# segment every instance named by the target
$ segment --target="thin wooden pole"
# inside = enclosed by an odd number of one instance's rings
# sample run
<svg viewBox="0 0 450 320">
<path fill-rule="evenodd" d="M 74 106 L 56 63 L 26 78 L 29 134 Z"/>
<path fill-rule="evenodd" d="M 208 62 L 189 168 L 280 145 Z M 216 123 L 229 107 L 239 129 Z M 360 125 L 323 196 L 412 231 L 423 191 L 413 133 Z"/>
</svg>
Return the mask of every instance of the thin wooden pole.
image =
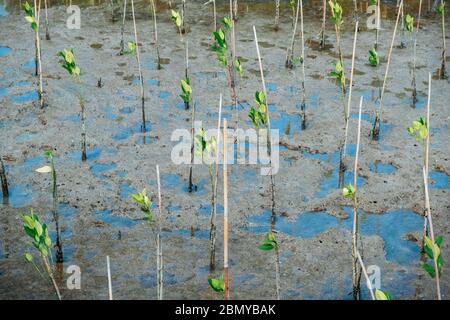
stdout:
<svg viewBox="0 0 450 320">
<path fill-rule="evenodd" d="M 357 252 L 357 258 L 361 266 L 361 268 L 365 277 L 367 286 L 369 290 L 372 300 L 376 300 L 375 293 L 374 295 L 372 284 L 368 276 L 367 272 L 360 254 L 358 250 Z"/>
<path fill-rule="evenodd" d="M 429 170 L 429 156 L 430 134 L 430 118 L 431 96 L 431 73 L 429 73 L 428 80 L 428 87 L 427 108 L 427 133 L 424 158 L 424 164 L 426 172 L 427 178 L 428 180 Z M 425 241 L 425 237 L 427 234 L 428 227 L 428 223 L 427 210 L 425 210 L 424 225 L 423 231 L 422 252 L 424 252 Z"/>
<path fill-rule="evenodd" d="M 193 173 L 194 153 L 194 144 L 195 128 L 194 123 L 195 125 L 195 110 L 196 106 L 193 102 L 191 122 L 192 120 L 191 129 L 191 158 L 189 170 L 189 174 L 188 191 L 190 194 L 193 190 Z"/>
<path fill-rule="evenodd" d="M 297 0 L 296 13 L 295 19 L 294 21 L 293 32 L 291 40 L 291 47 L 287 49 L 286 59 L 285 66 L 287 68 L 293 68 L 293 58 L 295 42 L 295 37 L 297 28 L 299 12 L 300 1 L 298 0 Z"/>
<path fill-rule="evenodd" d="M 120 51 L 120 55 L 124 54 L 124 31 L 126 16 L 126 14 L 127 0 L 123 0 L 123 8 L 122 19 L 121 34 Z"/>
<path fill-rule="evenodd" d="M 107 262 L 107 270 L 108 280 L 108 284 L 109 300 L 113 300 L 112 287 L 111 273 L 110 266 L 110 261 L 109 256 L 108 254 L 106 258 Z"/>
<path fill-rule="evenodd" d="M 306 129 L 306 100 L 305 83 L 306 79 L 305 66 L 305 62 L 306 58 L 305 51 L 304 29 L 303 16 L 303 0 L 300 0 L 300 10 L 301 40 L 301 46 L 302 68 L 302 80 L 301 84 L 302 88 L 302 94 L 301 113 L 302 119 L 301 124 L 301 128 L 302 130 Z"/>
<path fill-rule="evenodd" d="M 158 300 L 163 300 L 164 283 L 163 278 L 163 264 L 162 243 L 161 239 L 162 221 L 162 206 L 161 187 L 160 180 L 159 165 L 156 165 L 157 178 L 158 192 L 158 208 L 159 210 L 158 219 L 157 248 L 157 291 Z"/>
<path fill-rule="evenodd" d="M 225 300 L 229 300 L 229 276 L 228 253 L 228 183 L 227 160 L 227 150 L 228 136 L 227 129 L 228 131 L 227 124 L 227 120 L 225 117 L 223 120 L 223 173 L 224 195 L 224 296 Z"/>
<path fill-rule="evenodd" d="M 2 188 L 3 203 L 7 203 L 9 196 L 8 182 L 7 181 L 6 172 L 3 161 L 0 155 L 0 177 Z"/>
<path fill-rule="evenodd" d="M 154 0 L 150 0 L 152 9 L 154 26 L 154 37 L 155 45 L 157 56 L 157 67 L 159 71 L 161 68 L 161 61 L 159 49 L 158 36 L 157 24 L 156 15 L 156 9 Z"/>
</svg>

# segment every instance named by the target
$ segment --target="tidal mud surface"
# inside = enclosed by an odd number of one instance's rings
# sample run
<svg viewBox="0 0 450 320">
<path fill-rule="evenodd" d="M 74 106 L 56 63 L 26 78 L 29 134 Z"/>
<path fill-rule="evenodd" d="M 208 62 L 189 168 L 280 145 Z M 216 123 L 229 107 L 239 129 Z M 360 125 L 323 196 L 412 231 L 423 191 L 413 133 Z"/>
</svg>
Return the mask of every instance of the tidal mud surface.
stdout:
<svg viewBox="0 0 450 320">
<path fill-rule="evenodd" d="M 189 166 L 173 164 L 171 134 L 176 129 L 190 129 L 191 111 L 185 111 L 180 97 L 180 81 L 184 76 L 184 44 L 172 23 L 167 5 L 159 0 L 157 13 L 162 69 L 157 70 L 152 21 L 147 1 L 137 1 L 137 24 L 146 97 L 147 133 L 141 133 L 140 89 L 137 64 L 133 56 L 120 56 L 120 8 L 115 8 L 117 22 L 112 23 L 109 1 L 97 6 L 83 5 L 81 30 L 70 30 L 65 27 L 66 7 L 58 4 L 49 8 L 51 41 L 41 34 L 44 88 L 47 107 L 42 110 L 38 107 L 37 79 L 34 75 L 34 36 L 22 13 L 8 1 L 0 3 L 0 155 L 5 163 L 10 186 L 10 204 L 0 206 L 0 299 L 55 299 L 52 287 L 24 260 L 24 253 L 29 250 L 20 215 L 33 208 L 49 225 L 55 240 L 51 193 L 51 176 L 39 174 L 33 170 L 47 164 L 43 151 L 53 148 L 58 176 L 60 226 L 64 256 L 64 269 L 73 264 L 82 269 L 81 290 L 67 290 L 65 284 L 68 274 L 56 272 L 64 299 L 108 299 L 106 254 L 111 258 L 112 284 L 115 299 L 156 299 L 156 249 L 153 232 L 129 196 L 146 187 L 157 204 L 156 163 L 160 166 L 163 202 L 163 239 L 165 294 L 166 299 L 219 299 L 208 286 L 210 190 L 208 166 L 195 165 L 194 172 L 195 193 L 187 193 Z M 254 91 L 262 89 L 252 27 L 256 25 L 267 85 L 273 128 L 280 130 L 280 170 L 275 177 L 276 225 L 280 247 L 282 299 L 351 299 L 351 203 L 343 199 L 338 185 L 339 145 L 344 133 L 343 111 L 339 87 L 329 75 L 336 57 L 334 28 L 328 20 L 326 33 L 327 49 L 320 52 L 316 44 L 321 24 L 320 4 L 305 1 L 306 130 L 300 128 L 301 65 L 289 71 L 284 67 L 286 51 L 292 37 L 290 9 L 282 6 L 279 31 L 273 29 L 274 2 L 241 1 L 236 36 L 237 52 L 245 71 L 244 78 L 236 83 L 240 108 L 234 111 L 224 72 L 209 47 L 212 42 L 212 8 L 205 9 L 201 1 L 189 1 L 186 16 L 189 32 L 184 36 L 189 42 L 190 76 L 197 117 L 206 129 L 216 127 L 220 91 L 224 94 L 224 114 L 232 127 L 251 128 L 247 114 L 254 101 Z M 368 50 L 374 45 L 375 31 L 362 26 L 358 36 L 348 150 L 347 167 L 353 168 L 357 126 L 357 107 L 360 96 L 364 97 L 358 188 L 365 264 L 380 266 L 382 287 L 397 299 L 431 299 L 435 297 L 435 284 L 421 268 L 419 241 L 422 235 L 424 206 L 421 145 L 407 134 L 406 128 L 420 116 L 425 116 L 429 72 L 434 74 L 440 65 L 441 49 L 440 21 L 435 14 L 424 14 L 417 42 L 417 107 L 411 108 L 411 44 L 407 36 L 405 49 L 394 48 L 384 101 L 384 109 L 380 140 L 374 143 L 369 136 L 377 103 L 379 79 L 383 78 L 393 27 L 395 3 L 384 9 L 379 49 L 381 65 L 375 69 L 368 64 Z M 267 299 L 275 297 L 275 258 L 273 253 L 260 251 L 257 247 L 270 227 L 270 179 L 260 175 L 256 165 L 230 165 L 229 205 L 230 215 L 230 296 L 234 299 Z M 442 251 L 444 261 L 448 261 L 450 225 L 448 215 L 450 207 L 449 80 L 433 79 L 431 104 L 430 197 L 435 233 L 444 236 Z M 73 48 L 82 73 L 82 90 L 86 98 L 87 162 L 81 162 L 79 107 L 73 82 L 61 67 L 56 53 L 65 48 Z M 350 7 L 345 6 L 342 45 L 347 78 L 350 70 L 353 26 Z M 212 275 L 220 276 L 222 260 L 222 183 L 220 179 L 219 186 L 217 269 Z M 445 269 L 440 282 L 444 299 L 450 291 L 450 274 Z M 125 29 L 125 41 L 134 41 L 132 22 L 128 16 Z M 218 18 L 228 14 L 226 1 L 219 1 Z M 415 2 L 404 10 L 416 15 L 417 6 Z M 353 172 L 346 172 L 345 183 L 353 182 Z M 296 56 L 300 55 L 300 38 L 297 34 Z M 370 298 L 362 280 L 363 298 Z M 96 87 L 101 76 L 102 88 Z"/>
</svg>

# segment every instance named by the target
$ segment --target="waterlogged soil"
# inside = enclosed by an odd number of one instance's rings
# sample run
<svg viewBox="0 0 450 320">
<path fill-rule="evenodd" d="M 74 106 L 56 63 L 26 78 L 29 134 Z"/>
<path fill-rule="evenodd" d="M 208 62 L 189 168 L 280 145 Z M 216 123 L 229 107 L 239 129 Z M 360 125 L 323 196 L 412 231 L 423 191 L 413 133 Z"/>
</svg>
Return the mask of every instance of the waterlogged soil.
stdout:
<svg viewBox="0 0 450 320">
<path fill-rule="evenodd" d="M 48 281 L 41 278 L 22 256 L 30 249 L 22 228 L 21 215 L 32 208 L 50 225 L 51 235 L 55 240 L 55 225 L 51 212 L 51 176 L 35 173 L 35 169 L 46 164 L 43 151 L 53 148 L 58 176 L 59 220 L 65 262 L 56 273 L 64 299 L 106 299 L 108 295 L 106 256 L 110 256 L 114 299 L 156 299 L 156 254 L 154 233 L 129 195 L 146 187 L 156 204 L 156 164 L 160 165 L 162 188 L 163 212 L 164 295 L 168 299 L 220 299 L 208 286 L 210 190 L 208 168 L 199 164 L 194 167 L 195 193 L 187 193 L 188 165 L 175 165 L 171 160 L 171 152 L 176 143 L 170 140 L 173 130 L 190 128 L 191 113 L 183 108 L 179 83 L 184 74 L 184 44 L 170 20 L 170 12 L 164 3 L 158 2 L 158 24 L 162 69 L 157 71 L 152 23 L 146 1 L 137 3 L 137 23 L 145 89 L 148 133 L 141 133 L 140 91 L 137 65 L 133 56 L 119 56 L 120 22 L 112 23 L 109 3 L 98 6 L 81 6 L 81 30 L 68 30 L 65 25 L 67 17 L 64 5 L 49 8 L 51 41 L 42 39 L 43 80 L 47 107 L 41 111 L 38 106 L 34 68 L 34 36 L 29 26 L 9 1 L 0 6 L 0 153 L 5 163 L 11 194 L 9 204 L 0 206 L 0 299 L 54 299 L 55 295 Z M 328 21 L 326 33 L 328 49 L 320 51 L 317 46 L 321 12 L 320 4 L 305 3 L 306 130 L 300 130 L 301 72 L 300 64 L 290 71 L 284 67 L 286 49 L 290 44 L 292 28 L 289 8 L 282 6 L 279 31 L 273 29 L 273 2 L 241 2 L 236 36 L 237 52 L 245 70 L 245 77 L 237 82 L 239 100 L 242 106 L 237 112 L 232 109 L 225 74 L 211 50 L 212 10 L 190 0 L 187 7 L 186 19 L 190 32 L 183 37 L 189 42 L 189 70 L 197 118 L 205 128 L 216 128 L 219 94 L 224 93 L 224 114 L 232 127 L 251 128 L 247 116 L 255 91 L 262 89 L 252 28 L 256 26 L 267 84 L 273 127 L 280 130 L 280 168 L 275 177 L 275 189 L 278 238 L 280 246 L 281 295 L 282 299 L 351 299 L 351 203 L 343 200 L 338 185 L 339 145 L 344 133 L 342 102 L 338 85 L 328 75 L 336 59 L 334 29 Z M 400 49 L 401 33 L 396 38 L 384 101 L 385 106 L 380 140 L 374 143 L 369 137 L 378 94 L 378 83 L 383 78 L 393 26 L 394 6 L 384 6 L 379 50 L 382 65 L 376 69 L 367 64 L 368 50 L 374 45 L 375 31 L 365 28 L 366 15 L 362 13 L 356 55 L 347 166 L 353 168 L 356 138 L 358 100 L 364 96 L 358 187 L 361 221 L 361 234 L 365 264 L 380 266 L 382 288 L 398 299 L 431 299 L 435 297 L 435 283 L 422 271 L 418 241 L 423 228 L 422 148 L 404 129 L 414 120 L 425 115 L 429 72 L 433 73 L 431 107 L 430 196 L 435 233 L 444 236 L 442 251 L 444 261 L 448 261 L 450 190 L 448 80 L 437 80 L 435 76 L 442 55 L 440 22 L 434 14 L 424 14 L 417 40 L 417 86 L 419 102 L 411 108 L 411 43 L 408 34 L 403 37 L 408 48 Z M 273 252 L 259 251 L 258 245 L 270 229 L 269 177 L 260 176 L 257 165 L 230 165 L 229 205 L 230 219 L 230 296 L 234 299 L 267 299 L 275 297 L 275 257 Z M 82 91 L 86 99 L 88 162 L 81 162 L 79 108 L 72 80 L 60 66 L 57 51 L 73 47 L 82 73 Z M 344 63 L 348 75 L 353 37 L 353 25 L 350 7 L 343 7 L 346 13 L 342 36 Z M 80 290 L 67 290 L 65 269 L 71 265 L 79 266 L 82 273 Z M 217 264 L 222 265 L 222 235 L 223 199 L 219 197 Z M 441 281 L 442 296 L 447 299 L 450 288 L 450 274 L 444 270 Z M 125 42 L 133 40 L 132 20 L 126 19 Z M 228 13 L 225 4 L 218 3 L 219 18 Z M 353 173 L 346 172 L 345 183 L 353 182 Z M 417 13 L 416 2 L 404 11 Z M 295 52 L 300 55 L 300 38 L 298 34 Z M 216 277 L 221 274 L 220 267 L 210 274 Z M 363 298 L 370 298 L 363 284 Z M 219 195 L 223 192 L 220 178 Z M 117 7 L 116 20 L 121 17 Z"/>
</svg>

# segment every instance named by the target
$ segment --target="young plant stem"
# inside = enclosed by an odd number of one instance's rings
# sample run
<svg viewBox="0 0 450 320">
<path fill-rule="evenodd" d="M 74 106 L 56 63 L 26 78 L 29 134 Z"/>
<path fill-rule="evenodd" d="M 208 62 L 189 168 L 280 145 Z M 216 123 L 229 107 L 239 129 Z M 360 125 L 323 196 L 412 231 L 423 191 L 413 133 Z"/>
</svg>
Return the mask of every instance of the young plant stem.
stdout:
<svg viewBox="0 0 450 320">
<path fill-rule="evenodd" d="M 302 68 L 302 80 L 301 84 L 302 90 L 301 116 L 302 119 L 301 124 L 301 129 L 304 130 L 306 129 L 306 100 L 305 83 L 306 79 L 305 68 L 305 58 L 306 60 L 305 51 L 304 29 L 303 18 L 303 0 L 299 0 L 300 4 L 300 15 L 301 43 L 301 56 L 302 62 L 301 60 Z"/>
<path fill-rule="evenodd" d="M 292 69 L 294 65 L 293 58 L 294 60 L 293 53 L 294 55 L 295 37 L 297 28 L 299 12 L 300 2 L 301 1 L 297 0 L 297 2 L 295 18 L 293 26 L 293 30 L 291 42 L 291 47 L 287 49 L 286 59 L 285 66 L 287 68 Z"/>
<path fill-rule="evenodd" d="M 374 140 L 378 140 L 380 134 L 381 124 L 381 120 L 383 108 L 383 99 L 386 86 L 387 79 L 391 58 L 393 48 L 395 40 L 396 33 L 400 17 L 400 10 L 398 10 L 396 21 L 393 33 L 390 47 L 388 55 L 387 64 L 383 82 L 380 96 L 379 101 L 379 110 L 377 115 L 376 113 L 375 119 L 371 133 L 372 139 Z M 400 7 L 403 7 L 403 0 L 400 0 Z"/>
<path fill-rule="evenodd" d="M 133 21 L 134 33 L 136 48 L 136 58 L 138 66 L 140 82 L 141 92 L 141 98 L 142 120 L 142 124 L 141 131 L 146 134 L 146 127 L 145 106 L 145 100 L 144 81 L 141 67 L 140 58 L 138 39 L 137 32 L 135 15 L 134 4 L 134 0 L 131 0 L 132 13 Z M 144 144 L 145 142 L 145 136 L 144 138 Z"/>
<path fill-rule="evenodd" d="M 444 79 L 445 78 L 446 68 L 446 45 L 445 26 L 445 8 L 443 13 L 442 11 L 442 18 L 441 16 L 442 24 L 442 40 L 443 48 L 441 62 L 440 75 L 440 79 Z M 444 5 L 444 0 L 441 0 L 441 5 Z"/>
<path fill-rule="evenodd" d="M 275 0 L 275 25 L 274 27 L 277 32 L 279 29 L 279 24 L 280 8 L 280 0 Z"/>
<path fill-rule="evenodd" d="M 189 79 L 189 52 L 188 41 L 186 38 L 185 45 L 185 78 L 186 80 Z M 185 110 L 187 110 L 190 108 L 190 104 L 189 101 L 185 101 Z"/>
<path fill-rule="evenodd" d="M 322 25 L 320 35 L 320 48 L 323 49 L 325 48 L 325 39 L 326 21 L 326 15 L 327 1 L 325 0 L 323 0 L 323 10 L 322 21 Z"/>
<path fill-rule="evenodd" d="M 228 132 L 227 120 L 228 119 L 224 118 L 223 123 L 223 177 L 224 199 L 224 248 L 224 299 L 229 301 L 229 276 L 228 253 L 228 183 L 227 160 L 227 154 Z"/>
<path fill-rule="evenodd" d="M 428 133 L 426 139 L 424 147 L 424 159 L 423 163 L 425 168 L 427 178 L 428 180 L 429 168 L 429 158 L 430 136 L 430 118 L 431 96 L 431 73 L 429 73 L 428 80 L 428 86 L 427 109 L 427 129 Z M 427 236 L 428 232 L 428 224 L 427 211 L 425 207 L 424 227 L 423 232 L 423 237 L 421 249 L 422 253 L 425 253 L 425 237 Z"/>
<path fill-rule="evenodd" d="M 78 88 L 77 94 L 79 101 L 81 111 L 80 109 L 81 131 L 81 142 L 82 152 L 81 157 L 82 161 L 86 161 L 87 159 L 86 144 L 86 139 L 85 110 L 85 103 L 84 98 L 82 92 L 82 86 L 81 81 L 79 76 L 78 75 L 75 79 L 76 84 Z"/>
<path fill-rule="evenodd" d="M 52 193 L 53 203 L 52 209 L 53 217 L 55 221 L 56 233 L 56 241 L 55 245 L 56 249 L 56 263 L 61 264 L 63 263 L 63 255 L 61 239 L 61 235 L 59 225 L 58 201 L 57 180 L 57 175 L 54 162 L 53 155 L 51 158 L 52 177 L 53 183 Z"/>
<path fill-rule="evenodd" d="M 354 171 L 354 180 L 353 185 L 354 185 L 353 208 L 353 217 L 352 240 L 353 272 L 352 271 L 353 292 L 353 296 L 355 300 L 359 300 L 360 296 L 360 276 L 361 278 L 360 270 L 358 270 L 357 254 L 358 250 L 358 244 L 357 239 L 359 232 L 359 218 L 358 211 L 357 188 L 358 166 L 359 151 L 360 145 L 361 117 L 363 97 L 361 97 L 359 107 L 358 129 L 357 136 L 357 143 L 355 156 Z"/>
<path fill-rule="evenodd" d="M 367 271 L 365 267 L 359 251 L 356 252 L 357 256 L 357 260 L 358 260 L 363 273 L 366 280 L 366 283 L 370 293 L 372 300 L 376 300 L 376 298 L 373 290 L 372 283 L 369 278 Z"/>
<path fill-rule="evenodd" d="M 114 8 L 115 10 L 114 1 L 115 0 L 110 0 L 111 17 L 111 22 L 114 23 L 115 21 Z"/>
<path fill-rule="evenodd" d="M 157 23 L 156 16 L 156 8 L 154 0 L 150 0 L 152 10 L 154 26 L 154 39 L 157 56 L 157 66 L 158 70 L 161 70 L 161 61 L 159 48 L 158 37 Z"/>
<path fill-rule="evenodd" d="M 46 40 L 51 40 L 49 30 L 48 12 L 47 0 L 44 0 L 45 14 L 45 26 L 46 36 Z"/>
<path fill-rule="evenodd" d="M 229 5 L 231 24 L 231 34 L 230 32 L 231 40 L 231 62 L 228 69 L 229 69 L 230 83 L 232 101 L 235 112 L 235 129 L 239 128 L 238 127 L 238 116 L 237 103 L 236 80 L 236 72 L 235 68 L 236 52 L 235 26 L 235 21 L 233 18 L 233 7 L 232 0 L 230 0 Z"/>
<path fill-rule="evenodd" d="M 405 29 L 404 12 L 404 5 L 402 5 L 400 9 L 399 7 L 399 11 L 401 12 L 401 38 L 400 49 L 406 48 L 406 45 L 404 40 L 405 38 Z"/>
<path fill-rule="evenodd" d="M 221 92 L 219 103 L 219 110 L 217 131 L 216 146 L 215 176 L 213 183 L 212 198 L 213 203 L 212 204 L 212 208 L 210 226 L 210 270 L 215 270 L 215 254 L 216 232 L 216 225 L 217 203 L 218 177 L 219 177 L 219 159 L 220 151 L 219 153 L 220 135 L 221 120 L 222 104 L 222 94 Z"/>
<path fill-rule="evenodd" d="M 7 180 L 6 173 L 3 161 L 0 155 L 0 177 L 2 188 L 3 203 L 6 204 L 8 203 L 9 195 L 8 183 Z"/>
<path fill-rule="evenodd" d="M 59 300 L 63 300 L 62 299 L 59 288 L 54 277 L 53 272 L 47 257 L 46 257 L 41 254 L 41 256 L 42 260 L 47 272 L 50 279 L 52 283 L 56 293 Z"/>
<path fill-rule="evenodd" d="M 191 128 L 191 158 L 189 170 L 189 174 L 188 191 L 190 193 L 192 193 L 193 189 L 193 174 L 194 154 L 194 147 L 195 127 L 195 104 L 194 102 L 192 109 L 192 115 L 191 119 L 192 123 Z"/>
<path fill-rule="evenodd" d="M 163 300 L 164 285 L 163 276 L 163 265 L 162 242 L 161 238 L 162 224 L 162 206 L 161 187 L 160 180 L 159 165 L 156 165 L 157 178 L 158 192 L 158 216 L 157 221 L 158 225 L 157 238 L 157 292 L 158 300 Z"/>
<path fill-rule="evenodd" d="M 108 288 L 109 300 L 113 300 L 112 285 L 111 273 L 110 266 L 110 262 L 109 255 L 106 256 L 107 270 L 108 284 Z"/>
<path fill-rule="evenodd" d="M 354 70 L 355 57 L 357 38 L 359 21 L 356 21 L 355 26 L 354 39 L 353 43 L 352 58 L 350 74 L 349 91 L 347 105 L 345 112 L 345 131 L 344 138 L 343 157 L 345 160 L 346 156 L 347 140 L 348 133 L 348 129 L 351 105 L 352 93 L 353 80 Z"/>
<path fill-rule="evenodd" d="M 430 232 L 431 240 L 433 244 L 433 249 L 432 247 L 434 265 L 435 271 L 436 291 L 438 300 L 442 300 L 441 296 L 440 283 L 440 278 L 439 269 L 437 261 L 438 256 L 436 251 L 436 247 L 433 227 L 429 196 L 428 187 L 428 182 L 427 173 L 425 167 L 423 169 L 423 174 L 425 194 L 425 202 L 427 213 L 428 221 Z"/>
<path fill-rule="evenodd" d="M 119 54 L 122 55 L 124 54 L 124 30 L 125 26 L 126 14 L 127 0 L 123 0 L 123 8 L 122 17 L 121 34 L 120 50 Z"/>
<path fill-rule="evenodd" d="M 186 33 L 187 31 L 185 25 L 185 0 L 182 0 L 182 16 L 181 14 L 182 21 L 182 25 L 180 31 L 182 33 Z"/>
</svg>

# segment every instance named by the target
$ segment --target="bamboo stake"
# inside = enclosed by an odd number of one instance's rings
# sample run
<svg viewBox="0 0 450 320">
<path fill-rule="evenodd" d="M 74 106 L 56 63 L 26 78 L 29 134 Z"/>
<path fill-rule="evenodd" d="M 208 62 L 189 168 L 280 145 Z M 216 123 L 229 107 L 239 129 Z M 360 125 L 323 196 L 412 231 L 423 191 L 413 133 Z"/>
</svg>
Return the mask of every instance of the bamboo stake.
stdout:
<svg viewBox="0 0 450 320">
<path fill-rule="evenodd" d="M 109 300 L 113 300 L 112 287 L 111 273 L 110 266 L 110 262 L 109 255 L 106 256 L 107 266 L 108 284 Z"/>
<path fill-rule="evenodd" d="M 368 276 L 367 272 L 360 254 L 358 250 L 357 252 L 357 258 L 361 266 L 361 268 L 365 277 L 367 286 L 369 290 L 372 300 L 376 300 L 375 293 L 374 295 L 372 284 Z"/>
<path fill-rule="evenodd" d="M 430 118 L 431 96 L 431 73 L 429 73 L 428 80 L 428 87 L 427 108 L 427 129 L 428 133 L 426 138 L 425 153 L 424 164 L 426 172 L 427 178 L 428 180 L 429 170 L 429 156 L 430 134 Z M 424 224 L 423 235 L 422 248 L 422 252 L 424 252 L 425 242 L 425 237 L 427 234 L 427 226 L 428 222 L 427 215 L 427 211 L 425 210 Z"/>
<path fill-rule="evenodd" d="M 357 269 L 357 260 L 358 246 L 357 240 L 359 229 L 358 201 L 357 200 L 357 187 L 358 167 L 358 163 L 360 143 L 361 119 L 362 109 L 363 97 L 361 97 L 359 107 L 358 129 L 357 136 L 357 144 L 355 157 L 354 170 L 354 191 L 353 204 L 354 210 L 353 217 L 352 240 L 353 270 L 352 274 L 353 290 L 353 296 L 355 300 L 359 300 L 360 290 L 360 273 Z"/>
<path fill-rule="evenodd" d="M 217 191 L 218 187 L 219 167 L 219 159 L 220 151 L 219 153 L 220 137 L 221 118 L 222 108 L 222 94 L 221 92 L 219 102 L 219 110 L 217 130 L 216 146 L 216 155 L 215 174 L 215 178 L 213 192 L 213 200 L 214 204 L 212 210 L 210 225 L 210 268 L 211 270 L 215 269 L 215 254 L 216 232 L 216 224 L 217 202 Z"/>
<path fill-rule="evenodd" d="M 275 30 L 278 31 L 279 29 L 279 23 L 280 7 L 280 0 L 275 0 Z"/>
<path fill-rule="evenodd" d="M 435 240 L 433 227 L 431 211 L 429 198 L 428 187 L 428 182 L 427 173 L 425 168 L 423 168 L 424 187 L 425 191 L 425 201 L 427 213 L 428 221 L 430 232 L 431 240 L 433 244 L 433 249 L 432 247 L 435 272 L 436 289 L 437 295 L 438 300 L 442 300 L 441 296 L 440 285 L 440 278 L 438 265 L 437 260 L 437 254 L 435 246 Z"/>
<path fill-rule="evenodd" d="M 156 9 L 155 5 L 154 0 L 150 0 L 152 9 L 154 25 L 154 37 L 155 45 L 157 56 L 157 67 L 159 71 L 161 68 L 161 61 L 159 47 L 158 38 L 158 34 L 156 16 Z"/>
<path fill-rule="evenodd" d="M 45 12 L 45 24 L 46 36 L 46 40 L 51 40 L 49 30 L 48 12 L 47 0 L 44 0 Z"/>
<path fill-rule="evenodd" d="M 157 292 L 158 300 L 163 300 L 164 285 L 163 276 L 163 265 L 162 242 L 161 238 L 162 224 L 162 206 L 161 187 L 160 180 L 159 165 L 156 165 L 157 176 L 158 194 L 158 207 L 159 211 L 158 218 L 158 222 L 157 245 L 157 284 L 158 282 L 157 288 Z"/>
<path fill-rule="evenodd" d="M 38 92 L 40 108 L 44 108 L 43 87 L 42 63 L 41 56 L 40 34 L 40 16 L 41 4 L 41 0 L 37 2 L 34 0 L 35 13 L 34 11 L 36 21 L 38 26 L 35 31 L 35 35 L 36 39 L 35 38 L 36 48 L 36 60 L 37 71 L 36 75 L 39 75 L 39 79 Z"/>
<path fill-rule="evenodd" d="M 376 38 L 374 46 L 375 50 L 378 50 L 379 35 L 381 27 L 381 0 L 377 0 L 377 19 L 376 34 Z"/>
<path fill-rule="evenodd" d="M 49 276 L 54 287 L 56 293 L 59 300 L 62 300 L 61 294 L 60 293 L 59 288 L 54 277 L 52 269 L 48 260 L 48 257 L 45 257 L 41 255 L 43 262 Z M 51 258 L 51 255 L 50 256 Z"/>
<path fill-rule="evenodd" d="M 323 10 L 322 23 L 322 27 L 320 37 L 320 45 L 321 49 L 324 49 L 325 47 L 325 38 L 326 20 L 326 15 L 327 1 L 325 0 L 323 0 Z"/>
<path fill-rule="evenodd" d="M 446 39 L 445 32 L 445 8 L 444 11 L 442 14 L 442 38 L 443 44 L 442 59 L 440 73 L 440 78 L 443 79 L 444 79 L 445 75 L 446 65 L 446 42 L 445 37 Z M 441 5 L 444 5 L 444 0 L 441 0 Z"/>
<path fill-rule="evenodd" d="M 126 17 L 126 12 L 127 0 L 123 0 L 123 8 L 122 19 L 121 34 L 120 51 L 120 53 L 118 54 L 123 55 L 124 53 L 124 29 Z"/>
<path fill-rule="evenodd" d="M 225 117 L 223 120 L 223 172 L 224 194 L 224 296 L 225 300 L 229 300 L 229 276 L 228 253 L 228 184 L 227 161 L 227 153 L 228 133 L 227 120 Z"/>
<path fill-rule="evenodd" d="M 193 105 L 192 111 L 192 115 L 191 120 L 192 118 L 191 135 L 191 158 L 189 170 L 189 177 L 188 192 L 191 193 L 192 193 L 193 189 L 193 181 L 192 183 L 193 177 L 193 173 L 194 153 L 194 146 L 195 126 L 194 127 L 195 120 L 195 102 Z"/>
<path fill-rule="evenodd" d="M 371 134 L 373 140 L 377 140 L 379 136 L 381 127 L 381 119 L 383 108 L 383 100 L 387 79 L 391 58 L 393 47 L 398 26 L 398 24 L 400 16 L 400 10 L 398 10 L 396 21 L 393 34 L 389 51 L 386 69 L 383 82 L 382 89 L 379 101 L 380 101 L 380 109 L 378 115 L 376 115 L 375 120 Z M 400 7 L 403 7 L 403 0 L 401 0 L 400 3 Z"/>
<path fill-rule="evenodd" d="M 0 157 L 0 178 L 2 187 L 2 191 L 3 203 L 6 204 L 7 204 L 9 196 L 8 182 L 7 181 L 6 172 L 2 158 Z"/>
<path fill-rule="evenodd" d="M 417 37 L 419 30 L 421 15 L 422 0 L 419 1 L 418 18 L 416 28 L 414 33 L 413 54 L 413 70 L 412 81 L 412 85 L 413 93 L 412 91 L 413 103 L 414 107 L 417 101 L 416 78 L 416 61 L 417 41 Z"/>
<path fill-rule="evenodd" d="M 141 91 L 142 121 L 142 127 L 141 129 L 144 134 L 147 131 L 146 128 L 145 105 L 145 100 L 144 81 L 143 76 L 141 68 L 140 57 L 138 40 L 136 24 L 134 6 L 134 0 L 131 0 L 132 14 L 133 20 L 134 32 L 136 48 L 136 57 L 139 71 L 139 75 L 141 87 Z M 144 140 L 145 142 L 145 138 L 144 136 Z"/>
<path fill-rule="evenodd" d="M 350 112 L 351 107 L 352 91 L 353 82 L 354 68 L 355 57 L 357 38 L 359 21 L 356 21 L 355 26 L 354 38 L 352 54 L 352 58 L 350 74 L 349 91 L 348 99 L 345 118 L 345 124 L 346 122 L 345 131 L 344 143 L 343 152 L 343 156 L 345 160 L 346 157 L 347 139 L 349 122 Z"/>
<path fill-rule="evenodd" d="M 301 84 L 302 88 L 302 93 L 301 114 L 302 119 L 301 124 L 301 129 L 304 130 L 306 129 L 306 100 L 305 83 L 306 79 L 305 68 L 305 58 L 306 60 L 305 51 L 304 31 L 303 16 L 303 0 L 300 0 L 300 4 L 301 30 L 301 44 L 302 70 L 302 74 L 303 76 Z"/>
<path fill-rule="evenodd" d="M 291 42 L 291 46 L 290 50 L 288 47 L 286 57 L 285 67 L 288 68 L 292 69 L 293 67 L 293 58 L 295 42 L 295 38 L 298 21 L 299 11 L 300 1 L 298 0 L 297 1 L 296 15 L 295 17 L 293 31 Z"/>
</svg>

